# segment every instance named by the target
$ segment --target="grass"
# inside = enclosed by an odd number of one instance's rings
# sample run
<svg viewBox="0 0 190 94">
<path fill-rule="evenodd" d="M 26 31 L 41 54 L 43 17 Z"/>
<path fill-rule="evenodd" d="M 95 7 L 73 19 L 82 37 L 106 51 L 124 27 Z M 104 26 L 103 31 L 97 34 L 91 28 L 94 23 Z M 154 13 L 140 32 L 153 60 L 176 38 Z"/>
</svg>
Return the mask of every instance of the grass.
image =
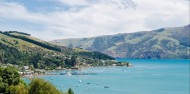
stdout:
<svg viewBox="0 0 190 94">
<path fill-rule="evenodd" d="M 34 44 L 23 40 L 11 37 L 0 33 L 0 43 L 4 44 L 10 47 L 15 47 L 19 49 L 20 50 L 27 50 L 26 47 L 23 46 L 26 46 L 30 48 L 36 48 L 46 51 L 51 51 L 47 49 Z"/>
</svg>

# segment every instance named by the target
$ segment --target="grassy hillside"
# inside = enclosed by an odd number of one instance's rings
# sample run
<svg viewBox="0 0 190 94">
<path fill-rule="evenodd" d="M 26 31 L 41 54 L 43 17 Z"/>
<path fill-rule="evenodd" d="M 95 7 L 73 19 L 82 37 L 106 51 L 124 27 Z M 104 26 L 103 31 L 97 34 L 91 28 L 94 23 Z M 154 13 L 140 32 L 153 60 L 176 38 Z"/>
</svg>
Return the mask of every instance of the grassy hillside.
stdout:
<svg viewBox="0 0 190 94">
<path fill-rule="evenodd" d="M 55 40 L 50 42 L 56 44 L 72 48 L 81 48 L 87 50 L 94 51 L 98 51 L 114 57 L 131 58 L 148 58 L 161 59 L 159 58 L 168 59 L 185 59 L 190 58 L 189 56 L 190 42 L 190 25 L 186 25 L 188 26 L 178 27 L 162 28 L 157 30 L 132 33 L 127 33 L 112 35 L 95 37 L 89 38 L 69 39 Z"/>
<path fill-rule="evenodd" d="M 111 57 L 101 53 L 92 52 L 81 49 L 75 49 L 67 48 L 63 46 L 59 46 L 55 45 L 49 43 L 33 37 L 28 34 L 21 32 L 14 31 L 10 31 L 8 32 L 0 32 L 0 63 L 6 64 L 10 63 L 11 64 L 15 64 L 20 66 L 27 65 L 33 66 L 34 68 L 49 69 L 54 69 L 59 67 L 64 68 L 66 68 L 78 66 L 84 64 L 92 64 L 97 65 L 94 63 L 102 63 L 102 60 L 109 61 L 115 59 Z M 88 54 L 83 54 L 85 53 L 90 53 Z"/>
<path fill-rule="evenodd" d="M 13 47 L 19 50 L 24 51 L 33 49 L 38 50 L 36 49 L 40 50 L 45 51 L 50 51 L 51 53 L 51 50 L 47 49 L 35 44 L 25 41 L 21 39 L 16 38 L 8 36 L 2 33 L 0 33 L 0 43 L 10 47 Z"/>
</svg>

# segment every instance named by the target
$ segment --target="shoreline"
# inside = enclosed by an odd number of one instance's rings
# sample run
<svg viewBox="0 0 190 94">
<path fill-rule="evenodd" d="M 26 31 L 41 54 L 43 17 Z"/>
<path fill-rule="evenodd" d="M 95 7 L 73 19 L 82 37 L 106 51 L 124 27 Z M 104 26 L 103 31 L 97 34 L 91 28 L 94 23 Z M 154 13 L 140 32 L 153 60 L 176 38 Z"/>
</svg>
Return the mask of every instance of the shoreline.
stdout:
<svg viewBox="0 0 190 94">
<path fill-rule="evenodd" d="M 24 78 L 32 78 L 40 76 L 46 76 L 50 75 L 54 76 L 59 75 L 67 75 L 69 74 L 61 74 L 61 71 L 69 71 L 75 70 L 80 71 L 84 69 L 91 68 L 104 68 L 117 67 L 128 67 L 133 66 L 131 65 L 129 66 L 99 66 L 95 67 L 91 66 L 92 67 L 87 67 L 79 69 L 70 69 L 56 70 L 46 70 L 45 73 L 46 74 L 38 74 L 26 75 L 22 75 L 19 77 Z M 82 74 L 78 73 L 80 74 L 74 74 L 77 75 L 93 75 L 96 73 L 88 73 Z M 60 71 L 60 73 L 46 73 L 47 72 L 53 72 L 54 71 Z M 68 73 L 69 72 L 67 72 L 67 73 Z M 71 75 L 69 75 L 69 76 L 70 76 Z"/>
</svg>

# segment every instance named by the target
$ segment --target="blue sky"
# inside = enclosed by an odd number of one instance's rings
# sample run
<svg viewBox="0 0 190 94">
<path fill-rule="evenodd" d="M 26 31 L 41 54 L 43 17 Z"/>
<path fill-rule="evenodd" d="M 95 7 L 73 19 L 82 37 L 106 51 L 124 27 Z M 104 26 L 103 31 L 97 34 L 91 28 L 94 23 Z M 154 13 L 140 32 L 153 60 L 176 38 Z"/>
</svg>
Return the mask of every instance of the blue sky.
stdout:
<svg viewBox="0 0 190 94">
<path fill-rule="evenodd" d="M 2 31 L 15 30 L 23 32 L 30 33 L 31 35 L 41 39 L 49 41 L 49 40 L 71 38 L 91 37 L 95 36 L 115 34 L 120 33 L 128 33 L 140 31 L 146 31 L 156 29 L 163 27 L 170 27 L 183 26 L 189 24 L 189 0 L 0 0 L 0 30 Z"/>
</svg>

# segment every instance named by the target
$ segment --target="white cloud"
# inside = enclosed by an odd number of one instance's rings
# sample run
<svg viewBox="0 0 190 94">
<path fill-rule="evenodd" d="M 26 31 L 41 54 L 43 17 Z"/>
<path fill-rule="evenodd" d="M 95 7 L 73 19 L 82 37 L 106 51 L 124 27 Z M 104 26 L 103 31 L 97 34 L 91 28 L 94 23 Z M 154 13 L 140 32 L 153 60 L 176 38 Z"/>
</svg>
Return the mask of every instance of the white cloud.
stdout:
<svg viewBox="0 0 190 94">
<path fill-rule="evenodd" d="M 43 26 L 43 30 L 36 30 L 36 32 L 28 32 L 35 36 L 43 39 L 48 40 L 63 38 L 89 37 L 103 35 L 121 33 L 126 33 L 140 31 L 156 29 L 161 27 L 174 26 L 180 26 L 184 25 L 189 24 L 189 13 L 188 15 L 189 9 L 189 5 L 186 3 L 190 1 L 168 0 L 132 0 L 134 1 L 128 0 L 96 0 L 96 2 L 91 0 L 58 0 L 67 5 L 71 8 L 67 11 L 56 11 L 45 14 L 43 13 L 32 13 L 27 10 L 24 6 L 18 3 L 10 3 L 0 2 L 0 17 L 11 19 L 16 19 L 31 22 L 35 24 L 39 24 Z M 78 11 L 79 6 L 86 6 Z M 23 27 L 25 28 L 26 31 L 28 27 Z"/>
<path fill-rule="evenodd" d="M 70 6 L 83 5 L 88 5 L 89 4 L 88 0 L 58 0 L 61 2 Z"/>
</svg>

